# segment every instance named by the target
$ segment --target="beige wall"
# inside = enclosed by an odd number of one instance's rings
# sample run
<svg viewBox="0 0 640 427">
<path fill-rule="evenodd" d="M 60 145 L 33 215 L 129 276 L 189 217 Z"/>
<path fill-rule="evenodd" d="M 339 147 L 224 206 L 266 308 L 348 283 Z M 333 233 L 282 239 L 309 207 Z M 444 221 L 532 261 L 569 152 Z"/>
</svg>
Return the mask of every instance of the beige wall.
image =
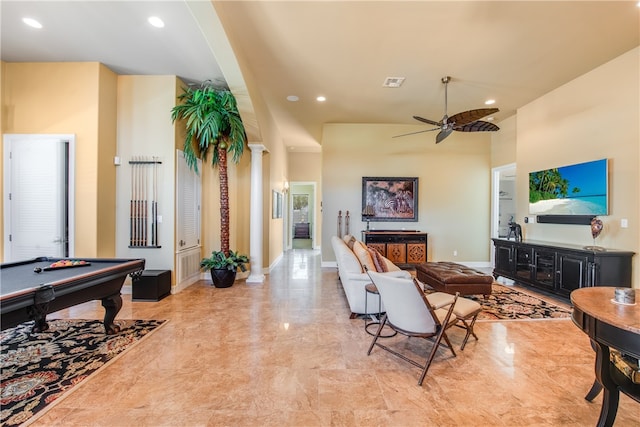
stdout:
<svg viewBox="0 0 640 427">
<path fill-rule="evenodd" d="M 174 270 L 174 244 L 175 204 L 176 132 L 169 113 L 176 102 L 176 86 L 177 78 L 173 76 L 119 76 L 117 93 L 118 149 L 121 165 L 117 167 L 116 237 L 117 245 L 116 256 L 126 258 L 145 257 L 147 269 L 165 269 Z M 129 223 L 131 191 L 131 176 L 132 168 L 129 163 L 134 157 L 157 158 L 162 162 L 158 167 L 158 213 L 162 218 L 162 223 L 158 224 L 159 244 L 162 248 L 152 249 L 129 248 Z"/>
<path fill-rule="evenodd" d="M 269 256 L 268 265 L 272 266 L 274 262 L 281 256 L 285 248 L 284 243 L 285 237 L 284 233 L 285 211 L 282 218 L 272 218 L 273 200 L 272 191 L 283 192 L 285 183 L 289 181 L 288 174 L 287 155 L 285 147 L 278 135 L 273 135 L 273 142 L 270 146 L 268 158 L 270 161 L 269 167 L 270 185 L 270 190 L 265 195 L 268 200 L 268 210 L 264 211 L 269 219 L 269 245 L 268 250 Z"/>
<path fill-rule="evenodd" d="M 498 167 L 508 165 L 516 162 L 516 142 L 517 136 L 516 132 L 517 120 L 517 116 L 515 115 L 504 120 L 499 123 L 500 131 L 492 134 L 491 145 L 491 167 Z"/>
<path fill-rule="evenodd" d="M 519 223 L 528 213 L 528 172 L 603 158 L 609 158 L 609 215 L 601 217 L 605 227 L 596 244 L 604 247 L 634 251 L 634 287 L 640 287 L 638 273 L 640 266 L 640 195 L 639 154 L 640 138 L 640 68 L 639 64 L 640 48 L 636 48 L 553 91 L 518 110 L 517 129 L 517 215 Z M 593 244 L 589 226 L 532 223 L 523 225 L 525 238 L 547 241 L 583 245 Z M 624 217 L 628 220 L 629 228 L 620 228 L 620 222 Z"/>
<path fill-rule="evenodd" d="M 100 193 L 96 199 L 97 207 L 97 228 L 96 257 L 113 257 L 116 253 L 116 202 L 117 188 L 114 184 L 116 180 L 116 170 L 113 159 L 117 152 L 117 75 L 104 66 L 100 66 L 99 73 L 99 86 L 98 103 L 99 107 L 98 116 L 98 129 L 97 166 L 98 171 L 97 180 L 97 187 Z"/>
<path fill-rule="evenodd" d="M 371 227 L 377 229 L 416 229 L 428 233 L 428 259 L 432 261 L 449 260 L 474 263 L 489 261 L 490 239 L 489 221 L 490 207 L 490 136 L 486 133 L 454 133 L 443 143 L 435 145 L 433 133 L 425 133 L 399 139 L 391 139 L 395 135 L 425 129 L 419 125 L 329 124 L 323 127 L 322 156 L 322 242 L 329 242 L 331 236 L 336 234 L 337 214 L 339 210 L 350 212 L 352 233 L 360 238 L 360 231 L 365 229 L 366 224 L 360 220 L 362 176 L 403 177 L 419 177 L 418 202 L 419 222 L 372 222 Z M 335 257 L 329 244 L 322 247 L 322 261 L 334 261 Z M 452 254 L 457 250 L 457 258 Z"/>
<path fill-rule="evenodd" d="M 319 152 L 308 152 L 290 151 L 288 155 L 289 175 L 289 181 L 310 182 L 320 182 L 322 175 L 322 154 Z"/>
<path fill-rule="evenodd" d="M 113 155 L 115 151 L 115 139 L 116 119 L 115 108 L 116 76 L 101 63 L 4 63 L 2 77 L 2 101 L 3 133 L 32 134 L 76 134 L 76 158 L 75 257 L 113 256 L 115 244 L 115 212 L 114 176 Z"/>
</svg>

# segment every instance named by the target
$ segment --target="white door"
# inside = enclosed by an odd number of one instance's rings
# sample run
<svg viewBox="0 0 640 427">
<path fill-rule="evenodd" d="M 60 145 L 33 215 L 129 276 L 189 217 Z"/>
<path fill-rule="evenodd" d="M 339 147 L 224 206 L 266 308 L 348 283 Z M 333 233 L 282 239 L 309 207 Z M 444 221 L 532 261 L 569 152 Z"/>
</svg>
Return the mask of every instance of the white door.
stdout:
<svg viewBox="0 0 640 427">
<path fill-rule="evenodd" d="M 177 252 L 200 246 L 200 217 L 201 195 L 201 176 L 187 166 L 183 151 L 177 150 L 176 216 Z M 198 159 L 197 164 L 198 171 L 202 171 L 202 161 Z"/>
<path fill-rule="evenodd" d="M 6 135 L 4 139 L 5 152 L 4 159 L 4 181 L 5 255 L 5 262 L 28 259 L 39 256 L 65 257 L 70 255 L 69 239 L 70 213 L 67 208 L 70 197 L 69 175 L 70 141 L 68 136 L 50 135 Z"/>
</svg>

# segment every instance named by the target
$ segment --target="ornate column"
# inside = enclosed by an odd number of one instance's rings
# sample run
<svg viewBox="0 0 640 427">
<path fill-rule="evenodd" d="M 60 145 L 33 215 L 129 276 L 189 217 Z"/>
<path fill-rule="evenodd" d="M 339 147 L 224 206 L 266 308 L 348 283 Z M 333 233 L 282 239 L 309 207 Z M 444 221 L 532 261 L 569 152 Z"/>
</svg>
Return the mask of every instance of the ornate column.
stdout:
<svg viewBox="0 0 640 427">
<path fill-rule="evenodd" d="M 263 283 L 265 278 L 262 265 L 263 255 L 262 249 L 263 245 L 263 192 L 262 165 L 263 153 L 267 148 L 261 144 L 247 144 L 251 151 L 251 169 L 250 212 L 250 273 L 246 281 L 248 283 Z"/>
</svg>

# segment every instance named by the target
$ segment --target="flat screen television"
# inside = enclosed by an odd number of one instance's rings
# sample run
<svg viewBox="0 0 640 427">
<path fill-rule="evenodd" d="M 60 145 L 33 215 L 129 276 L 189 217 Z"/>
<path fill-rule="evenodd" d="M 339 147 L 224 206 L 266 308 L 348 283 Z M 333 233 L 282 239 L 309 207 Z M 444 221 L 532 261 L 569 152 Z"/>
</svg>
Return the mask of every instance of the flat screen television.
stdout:
<svg viewBox="0 0 640 427">
<path fill-rule="evenodd" d="M 608 165 L 607 158 L 593 161 L 555 168 L 532 172 L 529 173 L 529 213 L 536 215 L 560 215 L 569 216 L 574 215 L 589 216 L 608 215 Z"/>
</svg>

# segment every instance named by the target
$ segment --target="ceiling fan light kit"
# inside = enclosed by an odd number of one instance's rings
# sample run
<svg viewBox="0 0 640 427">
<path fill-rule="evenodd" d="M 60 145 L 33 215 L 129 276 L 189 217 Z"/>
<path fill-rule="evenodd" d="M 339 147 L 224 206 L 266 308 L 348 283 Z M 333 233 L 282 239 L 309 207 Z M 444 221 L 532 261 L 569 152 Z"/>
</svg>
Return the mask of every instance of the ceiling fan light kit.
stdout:
<svg viewBox="0 0 640 427">
<path fill-rule="evenodd" d="M 490 132 L 499 130 L 498 126 L 487 121 L 479 120 L 482 118 L 500 111 L 498 108 L 486 108 L 470 110 L 458 113 L 450 117 L 447 115 L 448 105 L 448 84 L 451 80 L 451 76 L 444 76 L 441 80 L 445 87 L 445 103 L 444 116 L 440 121 L 436 121 L 423 118 L 419 116 L 413 116 L 413 118 L 421 122 L 435 126 L 434 128 L 395 136 L 393 137 L 399 137 L 438 130 L 440 131 L 436 137 L 436 144 L 440 143 L 454 131 L 465 132 Z"/>
</svg>

